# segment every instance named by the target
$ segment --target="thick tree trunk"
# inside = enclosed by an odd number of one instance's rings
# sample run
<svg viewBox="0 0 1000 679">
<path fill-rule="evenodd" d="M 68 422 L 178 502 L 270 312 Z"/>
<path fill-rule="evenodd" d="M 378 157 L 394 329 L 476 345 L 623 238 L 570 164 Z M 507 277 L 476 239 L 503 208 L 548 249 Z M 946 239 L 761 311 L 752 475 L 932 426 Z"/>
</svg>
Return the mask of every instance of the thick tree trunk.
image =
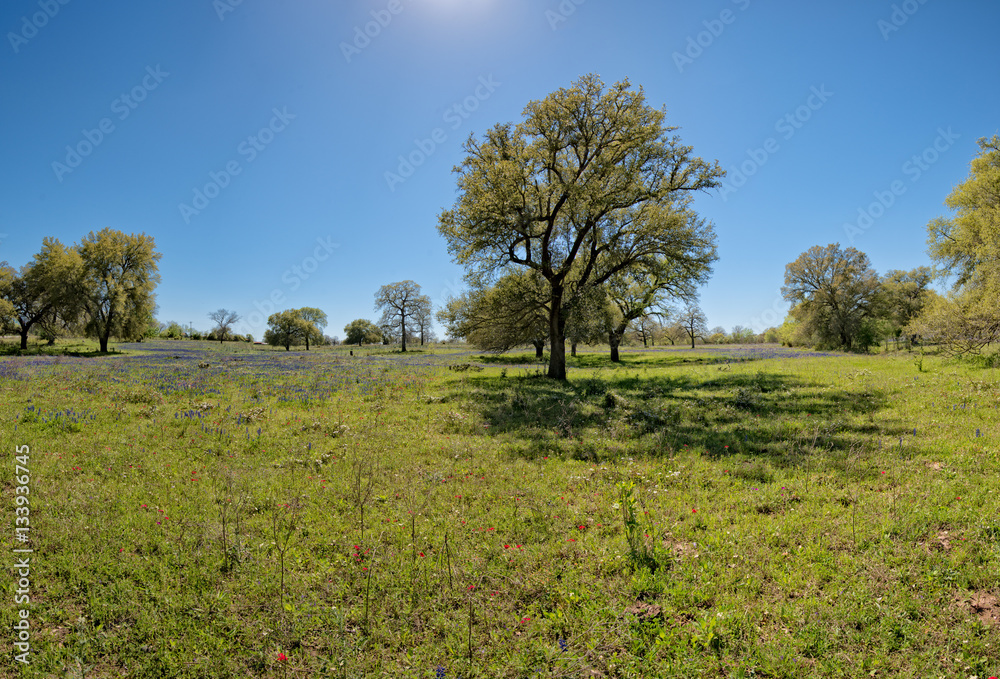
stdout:
<svg viewBox="0 0 1000 679">
<path fill-rule="evenodd" d="M 615 363 L 620 362 L 619 345 L 620 347 L 621 336 L 616 332 L 609 332 L 610 360 Z"/>
<path fill-rule="evenodd" d="M 20 350 L 27 350 L 28 334 L 28 328 L 24 328 L 19 332 L 20 338 Z"/>
<path fill-rule="evenodd" d="M 99 339 L 100 349 L 100 353 L 108 353 L 108 348 L 109 336 L 101 336 Z"/>
<path fill-rule="evenodd" d="M 572 342 L 571 345 L 571 356 L 576 357 L 577 355 L 577 342 Z"/>
<path fill-rule="evenodd" d="M 406 332 L 405 319 L 401 323 L 402 337 L 401 342 L 402 340 L 402 352 L 407 352 L 406 343 Z"/>
<path fill-rule="evenodd" d="M 692 332 L 690 336 L 691 342 L 691 348 L 694 349 L 695 347 L 695 334 L 693 333 Z"/>
<path fill-rule="evenodd" d="M 537 340 L 532 343 L 535 349 L 536 353 L 536 358 L 539 359 L 543 358 L 544 346 L 544 341 Z"/>
<path fill-rule="evenodd" d="M 562 302 L 563 290 L 559 288 L 553 290 L 550 311 L 550 330 L 549 334 L 550 350 L 549 366 L 547 376 L 554 379 L 566 380 L 565 323 L 562 313 Z"/>
</svg>

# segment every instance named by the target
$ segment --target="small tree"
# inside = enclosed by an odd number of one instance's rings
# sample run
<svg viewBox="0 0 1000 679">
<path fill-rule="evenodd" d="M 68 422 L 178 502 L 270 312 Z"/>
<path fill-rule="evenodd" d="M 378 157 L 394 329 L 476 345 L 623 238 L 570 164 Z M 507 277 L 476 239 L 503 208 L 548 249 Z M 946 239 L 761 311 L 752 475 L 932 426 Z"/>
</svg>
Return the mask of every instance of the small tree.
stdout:
<svg viewBox="0 0 1000 679">
<path fill-rule="evenodd" d="M 306 324 L 305 341 L 307 352 L 309 349 L 311 340 L 316 343 L 321 343 L 323 339 L 322 329 L 328 324 L 327 316 L 321 309 L 309 307 L 304 307 L 295 311 Z"/>
<path fill-rule="evenodd" d="M 365 319 L 356 319 L 344 327 L 345 336 L 344 343 L 350 345 L 356 344 L 360 347 L 364 344 L 376 344 L 382 341 L 382 334 L 377 325 L 370 321 Z"/>
<path fill-rule="evenodd" d="M 695 340 L 699 338 L 704 339 L 708 332 L 707 319 L 704 313 L 697 304 L 692 301 L 686 303 L 684 307 L 681 311 L 678 318 L 678 324 L 684 331 L 686 335 L 690 340 L 692 349 L 695 349 Z"/>
<path fill-rule="evenodd" d="M 420 286 L 411 280 L 389 284 L 381 287 L 375 296 L 375 308 L 383 312 L 379 325 L 386 326 L 399 327 L 399 334 L 402 352 L 407 351 L 407 321 L 412 319 L 417 313 L 417 309 L 425 303 L 429 306 L 429 300 L 421 294 Z"/>
<path fill-rule="evenodd" d="M 304 342 L 307 332 L 306 323 L 295 310 L 287 310 L 270 315 L 268 319 L 268 328 L 264 334 L 264 341 L 272 346 L 284 346 L 290 352 L 290 345 Z"/>
<path fill-rule="evenodd" d="M 428 341 L 431 335 L 432 311 L 432 305 L 429 297 L 423 295 L 418 299 L 414 309 L 413 322 L 418 327 L 420 344 L 422 346 Z"/>
<path fill-rule="evenodd" d="M 216 323 L 216 325 L 213 331 L 215 335 L 222 344 L 230 333 L 232 326 L 241 318 L 237 312 L 221 308 L 216 311 L 208 314 L 209 319 Z"/>
</svg>

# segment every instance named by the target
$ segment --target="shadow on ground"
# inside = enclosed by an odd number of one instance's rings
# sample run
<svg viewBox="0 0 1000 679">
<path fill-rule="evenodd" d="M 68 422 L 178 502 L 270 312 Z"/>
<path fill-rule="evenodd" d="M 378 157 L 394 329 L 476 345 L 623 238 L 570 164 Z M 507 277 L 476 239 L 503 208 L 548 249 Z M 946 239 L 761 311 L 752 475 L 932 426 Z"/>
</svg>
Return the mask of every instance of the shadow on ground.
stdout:
<svg viewBox="0 0 1000 679">
<path fill-rule="evenodd" d="M 687 374 L 646 376 L 606 374 L 560 382 L 536 376 L 515 377 L 471 376 L 450 396 L 478 415 L 485 435 L 509 439 L 516 453 L 527 457 L 566 456 L 598 462 L 632 455 L 667 456 L 687 448 L 715 457 L 741 454 L 767 458 L 778 467 L 810 464 L 819 457 L 844 460 L 849 453 L 879 448 L 879 440 L 905 434 L 875 421 L 875 414 L 889 406 L 886 394 L 859 386 L 857 390 L 835 389 L 783 373 L 759 371 L 753 374 L 732 374 L 724 372 L 706 381 Z"/>
</svg>

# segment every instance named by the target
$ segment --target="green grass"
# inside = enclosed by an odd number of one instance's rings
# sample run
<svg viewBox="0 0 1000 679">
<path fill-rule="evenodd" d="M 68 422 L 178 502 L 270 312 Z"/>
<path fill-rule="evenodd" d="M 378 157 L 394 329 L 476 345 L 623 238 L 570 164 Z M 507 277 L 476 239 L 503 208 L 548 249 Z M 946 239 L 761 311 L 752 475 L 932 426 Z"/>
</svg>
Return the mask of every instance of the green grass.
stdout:
<svg viewBox="0 0 1000 679">
<path fill-rule="evenodd" d="M 570 360 L 570 380 L 562 385 L 540 377 L 534 353 L 477 358 L 458 347 L 401 353 L 343 347 L 304 351 L 187 342 L 123 346 L 123 354 L 105 358 L 25 356 L 0 359 L 0 439 L 9 461 L 3 496 L 14 507 L 14 445 L 31 445 L 32 665 L 19 671 L 26 677 L 438 677 L 988 677 L 999 673 L 1000 505 L 997 496 L 1000 392 L 996 372 L 925 356 L 921 371 L 903 354 L 728 360 L 717 352 L 679 348 L 626 354 L 617 366 L 596 350 Z M 18 613 L 8 603 L 0 621 L 10 630 Z M 4 533 L 7 559 L 15 547 L 12 526 Z"/>
</svg>

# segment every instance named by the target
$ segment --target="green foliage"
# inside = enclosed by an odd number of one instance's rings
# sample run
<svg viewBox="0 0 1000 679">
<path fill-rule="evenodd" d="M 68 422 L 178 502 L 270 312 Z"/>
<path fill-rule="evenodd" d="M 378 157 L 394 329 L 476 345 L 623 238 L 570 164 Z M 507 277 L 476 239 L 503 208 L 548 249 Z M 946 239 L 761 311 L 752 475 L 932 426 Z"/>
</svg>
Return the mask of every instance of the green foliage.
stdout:
<svg viewBox="0 0 1000 679">
<path fill-rule="evenodd" d="M 323 334 L 317 323 L 326 325 L 326 316 L 320 309 L 306 308 L 287 310 L 273 314 L 268 319 L 268 327 L 263 336 L 263 341 L 272 346 L 283 346 L 288 352 L 292 345 L 305 345 L 308 351 L 311 343 L 322 342 Z"/>
<path fill-rule="evenodd" d="M 92 232 L 82 240 L 79 249 L 82 276 L 79 301 L 86 315 L 85 329 L 88 335 L 99 340 L 101 352 L 106 352 L 111 335 L 126 340 L 142 338 L 155 309 L 154 289 L 160 280 L 157 264 L 162 255 L 156 251 L 154 239 L 144 234 L 129 234 L 106 228 L 96 233 Z"/>
<path fill-rule="evenodd" d="M 57 239 L 45 238 L 40 252 L 33 257 L 33 261 L 16 271 L 4 262 L 0 267 L 0 325 L 19 334 L 22 350 L 27 348 L 27 336 L 35 326 L 46 328 L 53 333 L 57 325 L 75 322 L 81 307 L 81 262 L 78 249 L 65 247 Z"/>
<path fill-rule="evenodd" d="M 479 140 L 471 136 L 465 146 L 466 158 L 457 168 L 460 197 L 452 209 L 441 213 L 438 227 L 456 261 L 467 268 L 473 289 L 487 289 L 494 280 L 514 270 L 532 269 L 545 281 L 551 351 L 548 375 L 561 380 L 566 377 L 564 340 L 570 313 L 589 287 L 601 287 L 613 276 L 634 268 L 669 272 L 679 286 L 683 280 L 701 281 L 717 257 L 714 230 L 693 212 L 690 192 L 715 188 L 724 174 L 718 165 L 693 156 L 666 125 L 664 112 L 647 105 L 642 89 L 634 90 L 626 79 L 607 88 L 597 75 L 588 75 L 526 107 L 524 120 L 519 125 L 499 124 Z"/>
<path fill-rule="evenodd" d="M 382 333 L 378 326 L 372 322 L 364 319 L 357 319 L 346 325 L 344 329 L 345 335 L 344 344 L 352 345 L 356 344 L 360 347 L 364 344 L 376 344 L 382 341 Z"/>
<path fill-rule="evenodd" d="M 980 154 L 972 161 L 969 177 L 954 188 L 945 203 L 956 213 L 951 219 L 937 218 L 927 225 L 930 257 L 946 272 L 955 276 L 954 291 L 964 304 L 973 306 L 972 313 L 996 313 L 996 301 L 1000 295 L 1000 135 L 979 139 Z"/>
<path fill-rule="evenodd" d="M 798 332 L 813 339 L 817 347 L 865 351 L 873 343 L 868 322 L 880 316 L 882 302 L 880 282 L 866 255 L 852 247 L 842 249 L 838 243 L 823 247 L 814 246 L 786 266 L 783 296 L 794 305 L 790 314 L 802 325 Z"/>
<path fill-rule="evenodd" d="M 647 522 L 644 526 L 636 516 L 637 499 L 635 495 L 635 481 L 627 480 L 621 482 L 617 485 L 619 502 L 628 550 L 629 562 L 633 570 L 637 571 L 644 569 L 651 573 L 655 573 L 657 569 L 666 564 L 665 557 L 656 546 L 655 528 Z"/>
<path fill-rule="evenodd" d="M 548 316 L 546 292 L 543 279 L 531 272 L 506 274 L 488 288 L 471 290 L 449 300 L 437 315 L 439 321 L 444 325 L 449 336 L 463 339 L 476 348 L 485 351 L 501 352 L 535 342 L 544 342 L 548 337 Z"/>
</svg>

